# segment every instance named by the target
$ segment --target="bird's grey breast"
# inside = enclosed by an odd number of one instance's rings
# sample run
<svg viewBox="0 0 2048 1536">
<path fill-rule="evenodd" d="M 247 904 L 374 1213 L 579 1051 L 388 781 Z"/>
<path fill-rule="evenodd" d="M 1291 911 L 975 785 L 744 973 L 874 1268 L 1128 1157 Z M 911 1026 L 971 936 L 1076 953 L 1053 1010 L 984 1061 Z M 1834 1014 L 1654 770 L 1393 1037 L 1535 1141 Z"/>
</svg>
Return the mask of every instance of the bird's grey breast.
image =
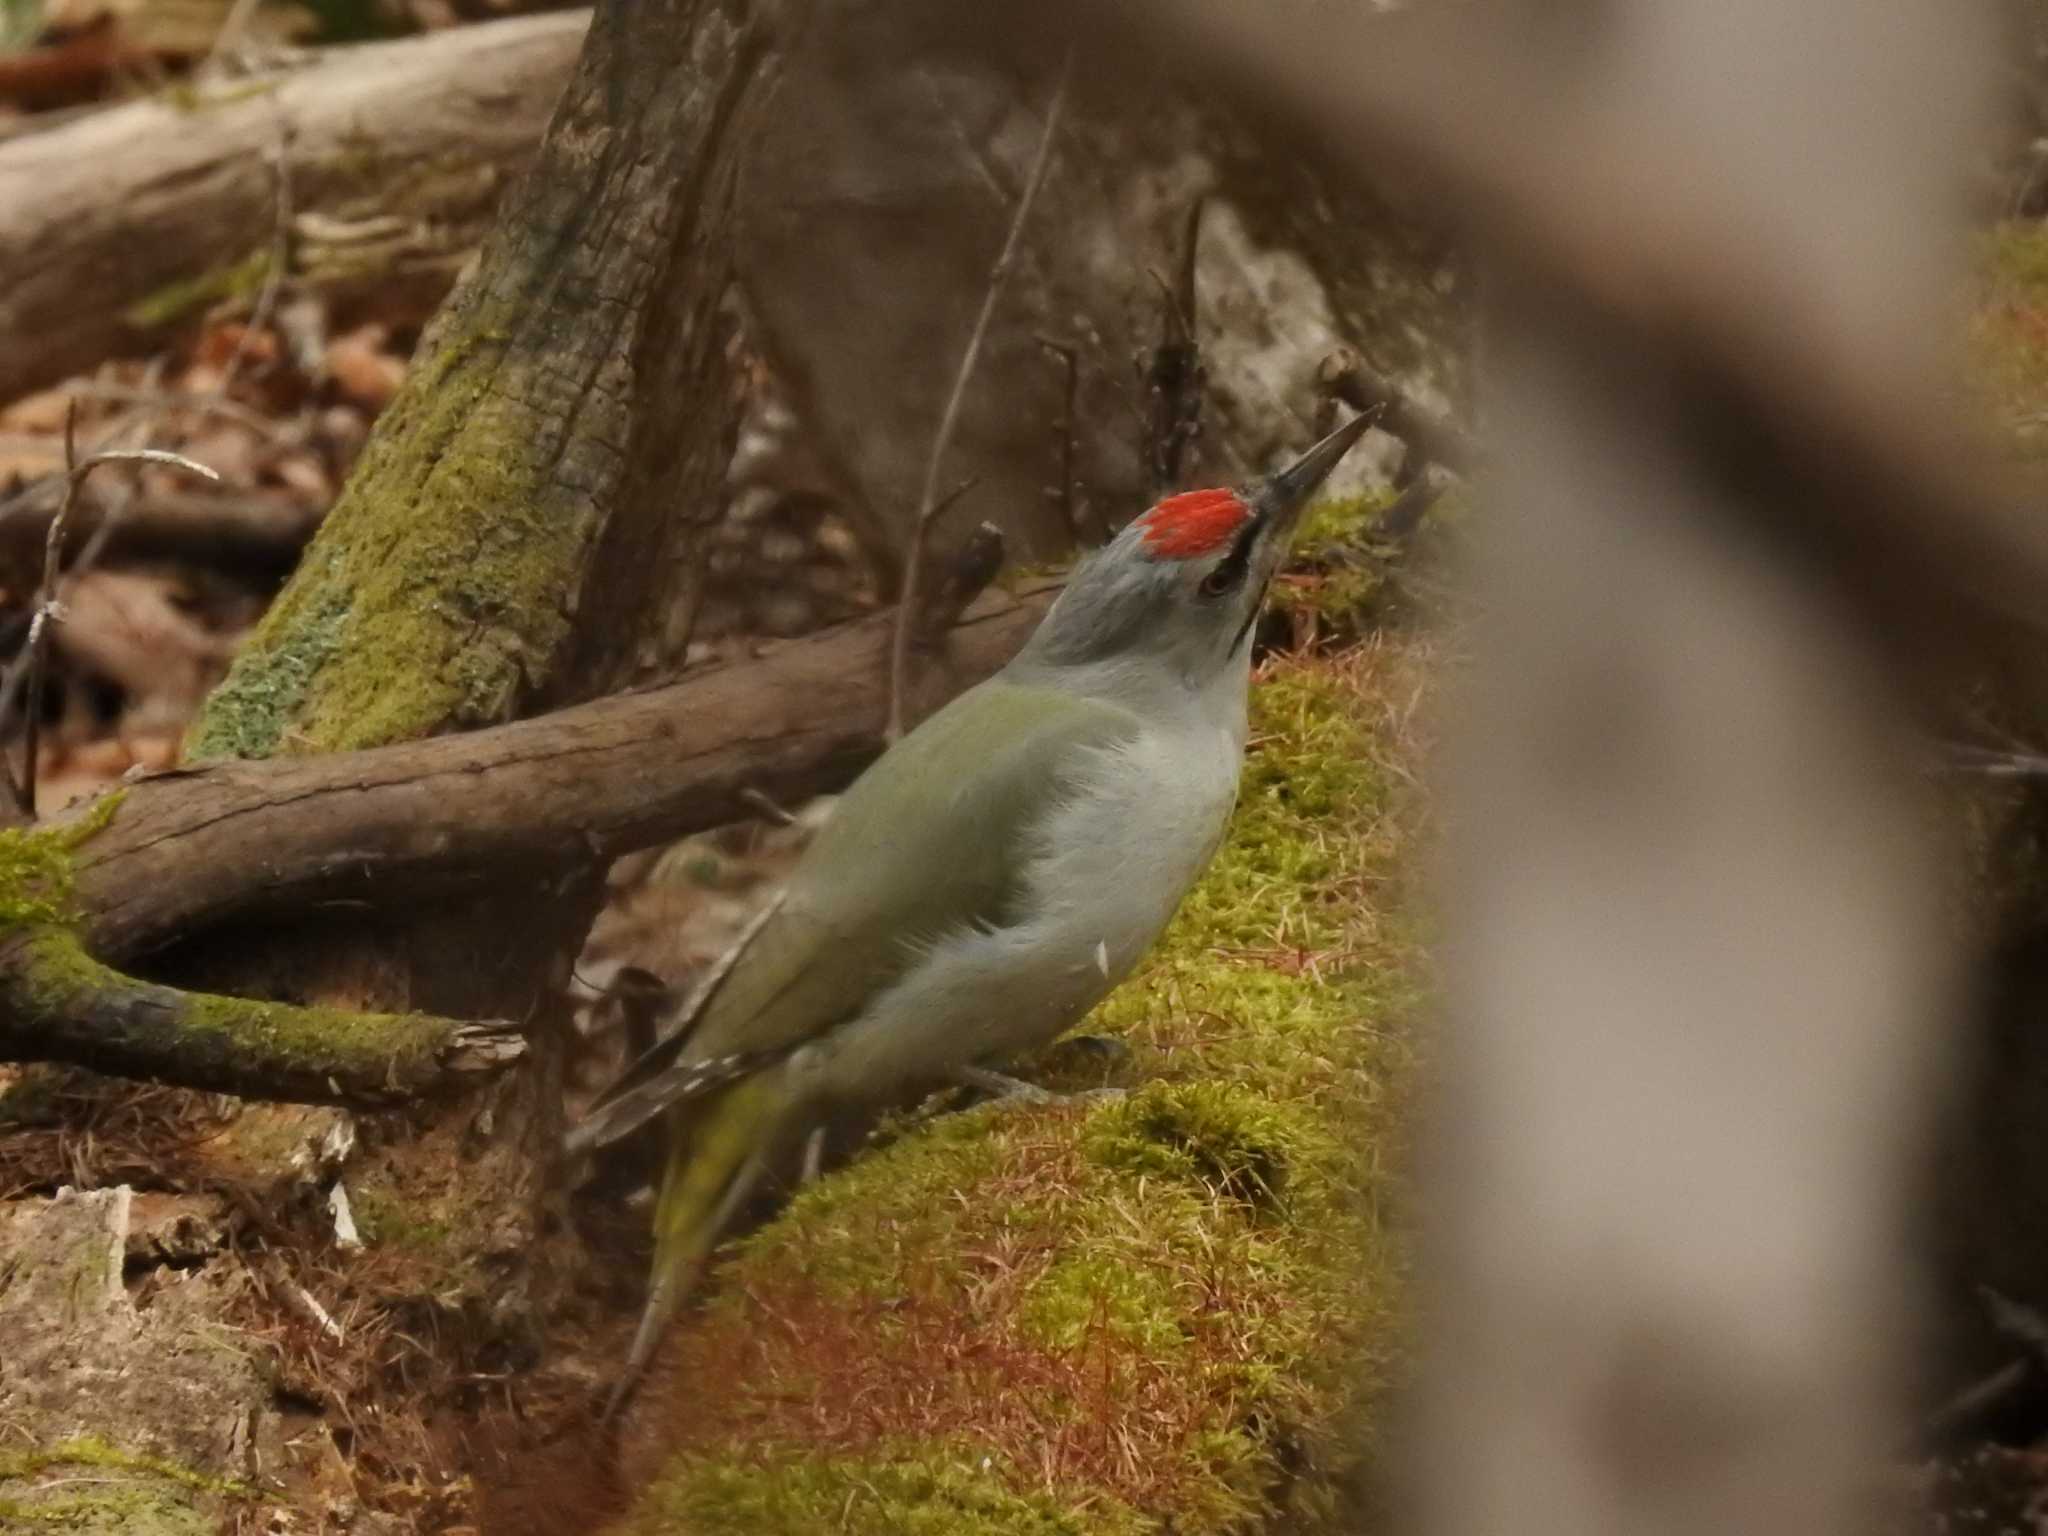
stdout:
<svg viewBox="0 0 2048 1536">
<path fill-rule="evenodd" d="M 1156 940 L 1215 852 L 1234 803 L 1241 759 L 1241 739 L 1227 727 L 1196 723 L 1147 729 L 1122 742 L 1087 749 L 1070 771 L 1068 793 L 1053 802 L 1037 835 L 1027 877 L 1043 924 L 1071 943 L 1080 938 L 1105 990 L 1127 973 Z"/>
</svg>

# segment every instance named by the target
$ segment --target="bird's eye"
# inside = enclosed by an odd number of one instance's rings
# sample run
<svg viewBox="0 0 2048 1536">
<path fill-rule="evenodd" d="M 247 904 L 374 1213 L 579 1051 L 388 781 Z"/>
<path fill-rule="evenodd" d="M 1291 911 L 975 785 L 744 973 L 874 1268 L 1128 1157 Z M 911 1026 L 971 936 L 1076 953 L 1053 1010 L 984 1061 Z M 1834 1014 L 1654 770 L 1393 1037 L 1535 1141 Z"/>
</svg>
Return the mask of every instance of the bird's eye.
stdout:
<svg viewBox="0 0 2048 1536">
<path fill-rule="evenodd" d="M 1235 586 L 1237 573 L 1228 561 L 1206 575 L 1200 584 L 1199 590 L 1204 596 L 1215 597 L 1225 594 Z"/>
</svg>

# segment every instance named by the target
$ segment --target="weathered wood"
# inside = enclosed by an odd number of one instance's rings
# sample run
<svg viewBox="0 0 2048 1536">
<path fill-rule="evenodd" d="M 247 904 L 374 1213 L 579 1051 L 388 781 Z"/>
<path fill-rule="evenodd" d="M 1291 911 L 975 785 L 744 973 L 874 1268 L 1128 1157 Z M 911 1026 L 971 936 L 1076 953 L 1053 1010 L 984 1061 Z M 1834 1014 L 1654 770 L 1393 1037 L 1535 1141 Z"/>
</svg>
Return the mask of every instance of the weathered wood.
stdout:
<svg viewBox="0 0 2048 1536">
<path fill-rule="evenodd" d="M 90 958 L 66 929 L 16 934 L 0 952 L 0 1060 L 60 1062 L 110 1074 L 266 1099 L 375 1108 L 478 1084 L 521 1059 L 527 1051 L 517 1025 L 502 1021 L 460 1021 L 423 1014 L 359 1013 L 193 993 L 125 976 Z"/>
<path fill-rule="evenodd" d="M 273 160 L 284 142 L 293 210 L 291 275 L 297 282 L 344 291 L 409 283 L 423 312 L 437 300 L 483 235 L 503 185 L 530 157 L 575 57 L 589 13 L 572 12 L 511 19 L 397 42 L 334 50 L 303 69 L 193 91 L 183 87 L 0 146 L 0 401 L 158 342 L 163 333 L 219 301 L 260 287 L 274 244 L 278 190 Z"/>
<path fill-rule="evenodd" d="M 73 855 L 84 932 L 94 952 L 114 961 L 141 956 L 212 923 L 257 910 L 341 897 L 387 900 L 514 871 L 531 880 L 755 813 L 749 790 L 788 802 L 844 786 L 883 746 L 890 619 L 881 615 L 770 649 L 756 658 L 704 667 L 670 686 L 605 699 L 506 726 L 345 754 L 201 764 L 132 781 L 110 823 Z M 1021 597 L 990 596 L 952 633 L 937 665 L 917 668 L 922 701 L 949 694 L 992 672 L 1013 654 L 1043 614 L 1054 589 L 1043 585 Z"/>
</svg>

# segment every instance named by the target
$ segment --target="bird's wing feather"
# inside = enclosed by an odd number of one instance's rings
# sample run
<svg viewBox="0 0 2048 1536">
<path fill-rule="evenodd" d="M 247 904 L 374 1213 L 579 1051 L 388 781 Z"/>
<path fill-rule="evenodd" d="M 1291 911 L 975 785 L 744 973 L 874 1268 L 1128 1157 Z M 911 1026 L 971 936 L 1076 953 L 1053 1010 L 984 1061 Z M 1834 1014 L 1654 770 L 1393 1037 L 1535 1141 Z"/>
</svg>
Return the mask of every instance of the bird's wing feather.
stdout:
<svg viewBox="0 0 2048 1536">
<path fill-rule="evenodd" d="M 1001 926 L 1012 920 L 1024 850 L 1019 841 L 1064 794 L 1088 750 L 1126 741 L 1139 730 L 1139 719 L 1118 706 L 1049 688 L 1018 684 L 998 676 L 954 700 L 892 748 L 846 794 L 793 876 L 784 902 L 747 946 L 687 1037 L 657 1044 L 593 1105 L 593 1117 L 629 1092 L 636 1103 L 632 1124 L 643 1123 L 667 1103 L 661 1084 L 674 1070 L 731 1057 L 773 1058 L 822 1035 L 857 1013 L 914 959 L 920 946 L 968 925 Z M 578 1130 L 578 1145 L 616 1139 L 624 1130 L 591 1124 Z"/>
</svg>

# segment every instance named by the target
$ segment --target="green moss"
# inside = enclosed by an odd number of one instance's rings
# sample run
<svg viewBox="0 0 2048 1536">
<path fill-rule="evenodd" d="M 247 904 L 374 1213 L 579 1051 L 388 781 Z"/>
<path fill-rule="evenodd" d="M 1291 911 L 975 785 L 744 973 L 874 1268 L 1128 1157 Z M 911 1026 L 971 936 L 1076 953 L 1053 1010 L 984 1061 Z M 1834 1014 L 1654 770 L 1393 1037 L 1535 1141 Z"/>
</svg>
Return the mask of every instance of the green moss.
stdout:
<svg viewBox="0 0 2048 1536">
<path fill-rule="evenodd" d="M 122 313 L 123 322 L 136 331 L 150 332 L 175 325 L 227 299 L 253 296 L 262 288 L 272 262 L 272 253 L 268 247 L 252 252 L 238 262 L 174 281 L 134 302 Z"/>
<path fill-rule="evenodd" d="M 443 1044 L 445 1024 L 432 1016 L 361 1013 L 199 993 L 167 993 L 155 1027 L 174 1022 L 181 1039 L 181 1054 L 189 1063 L 217 1062 L 228 1072 L 256 1058 L 287 1063 L 310 1076 L 376 1074 L 396 1083 L 404 1082 Z M 38 920 L 23 946 L 12 1002 L 27 1014 L 62 1013 L 81 995 L 134 987 L 134 983 L 90 956 L 70 929 Z"/>
<path fill-rule="evenodd" d="M 571 603 L 597 511 L 559 484 L 555 469 L 564 445 L 551 439 L 503 378 L 505 336 L 470 314 L 443 321 L 468 328 L 437 343 L 378 423 L 353 476 L 298 570 L 204 709 L 187 742 L 192 757 L 353 749 L 504 718 L 521 692 L 544 681 L 569 632 Z"/>
<path fill-rule="evenodd" d="M 1033 1531 L 1047 1510 L 1071 1513 L 1077 1531 L 1168 1530 L 1198 1536 L 1261 1523 L 1294 1531 L 1342 1528 L 1332 1488 L 1365 1438 L 1358 1406 L 1399 1368 L 1405 1244 L 1393 1213 L 1400 1101 L 1412 1054 L 1404 1027 L 1423 989 L 1413 924 L 1386 898 L 1413 823 L 1384 764 L 1407 750 L 1378 723 L 1412 701 L 1416 673 L 1385 647 L 1273 667 L 1254 694 L 1254 741 L 1230 838 L 1145 968 L 1082 1027 L 1123 1036 L 1140 1085 L 1123 1099 L 1037 1108 L 989 1106 L 899 1126 L 884 1146 L 809 1188 L 732 1254 L 706 1307 L 679 1336 L 672 1368 L 691 1390 L 671 1433 L 678 1450 L 633 1530 L 807 1532 L 850 1466 L 890 1465 L 902 1446 L 938 1446 L 1023 1503 L 966 1529 Z M 754 1501 L 733 1517 L 714 1499 L 735 1486 Z"/>
<path fill-rule="evenodd" d="M 362 1235 L 371 1244 L 387 1244 L 423 1253 L 444 1252 L 454 1234 L 454 1224 L 444 1215 L 420 1210 L 397 1192 L 374 1184 L 360 1183 L 351 1196 L 351 1206 Z"/>
<path fill-rule="evenodd" d="M 348 1179 L 350 1202 L 364 1241 L 398 1263 L 387 1272 L 388 1291 L 430 1301 L 437 1309 L 454 1310 L 476 1307 L 489 1314 L 502 1300 L 482 1257 L 506 1249 L 504 1191 L 481 1186 L 468 1176 L 468 1159 L 455 1147 L 442 1145 L 428 1158 L 394 1158 L 375 1152 L 358 1156 Z"/>
<path fill-rule="evenodd" d="M 1014 1493 L 986 1459 L 964 1458 L 946 1448 L 904 1447 L 888 1458 L 780 1459 L 757 1463 L 717 1462 L 699 1465 L 652 1488 L 626 1532 L 717 1532 L 721 1536 L 758 1536 L 829 1531 L 850 1536 L 1136 1536 L 1159 1528 L 1128 1510 L 1097 1501 L 1085 1508 L 1062 1507 L 1056 1500 Z"/>
<path fill-rule="evenodd" d="M 203 1536 L 219 1527 L 218 1515 L 201 1510 L 192 1495 L 238 1500 L 253 1497 L 253 1491 L 241 1482 L 208 1475 L 165 1458 L 127 1451 L 96 1437 L 78 1437 L 47 1448 L 16 1448 L 0 1451 L 0 1484 L 25 1484 L 0 1495 L 0 1520 L 12 1528 L 82 1532 L 132 1533 L 136 1536 Z M 99 1477 L 88 1481 L 108 1485 L 80 1495 L 68 1491 L 79 1479 L 64 1472 L 74 1466 L 127 1475 L 119 1478 Z M 42 1488 L 32 1481 L 47 1473 L 62 1473 Z"/>
<path fill-rule="evenodd" d="M 1279 1105 L 1255 1088 L 1232 1082 L 1198 1081 L 1154 1084 L 1092 1116 L 1081 1143 L 1088 1156 L 1105 1166 L 1137 1174 L 1187 1179 L 1255 1206 L 1278 1207 L 1295 1151 L 1308 1133 L 1301 1115 Z"/>
<path fill-rule="evenodd" d="M 1074 1249 L 1028 1284 L 1017 1309 L 1018 1323 L 1028 1335 L 1057 1352 L 1084 1348 L 1093 1329 L 1105 1329 L 1159 1361 L 1168 1358 L 1188 1343 L 1179 1318 L 1179 1299 L 1169 1281 L 1156 1270 L 1131 1267 L 1125 1255 L 1103 1250 L 1107 1245 Z"/>
<path fill-rule="evenodd" d="M 72 853 L 111 823 L 126 795 L 117 789 L 94 800 L 84 812 L 67 821 L 35 827 L 17 827 L 0 830 L 0 929 L 67 923 L 74 918 Z"/>
<path fill-rule="evenodd" d="M 0 1450 L 0 1480 L 25 1478 L 57 1466 L 80 1465 L 145 1473 L 197 1491 L 238 1496 L 251 1492 L 243 1483 L 204 1474 L 164 1458 L 123 1450 L 98 1437 L 79 1436 L 46 1448 Z"/>
</svg>

